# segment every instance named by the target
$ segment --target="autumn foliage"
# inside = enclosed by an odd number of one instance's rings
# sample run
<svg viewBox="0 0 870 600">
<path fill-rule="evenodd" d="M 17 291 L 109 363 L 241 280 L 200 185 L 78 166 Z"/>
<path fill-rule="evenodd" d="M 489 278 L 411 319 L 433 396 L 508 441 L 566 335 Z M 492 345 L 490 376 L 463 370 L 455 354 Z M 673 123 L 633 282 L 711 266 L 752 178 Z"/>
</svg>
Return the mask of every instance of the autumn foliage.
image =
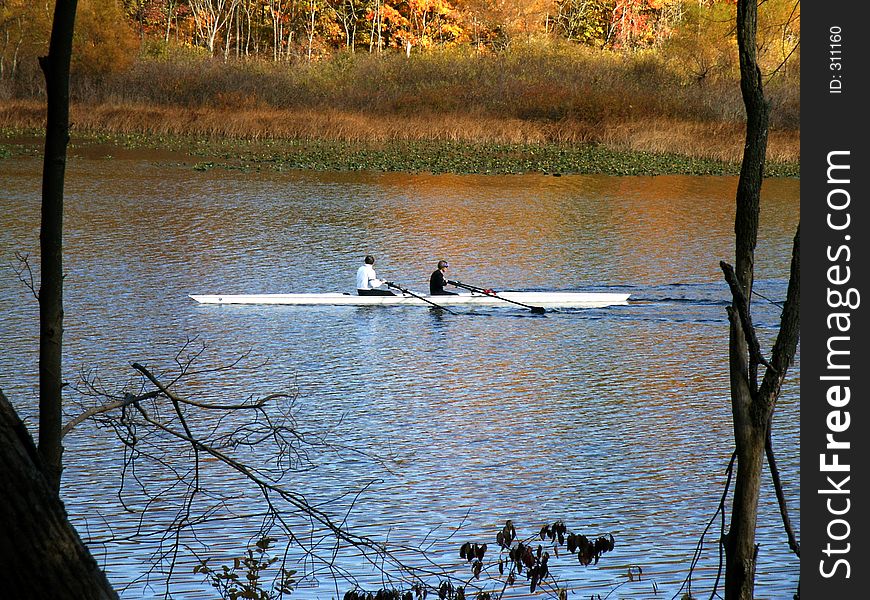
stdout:
<svg viewBox="0 0 870 600">
<path fill-rule="evenodd" d="M 79 0 L 71 91 L 77 128 L 113 132 L 346 140 L 435 139 L 536 143 L 589 142 L 656 151 L 674 146 L 674 138 L 712 140 L 700 154 L 733 159 L 731 140 L 739 136 L 743 117 L 733 28 L 735 5 L 726 0 Z M 21 0 L 0 0 L 0 127 L 26 127 L 41 118 L 38 106 L 44 92 L 36 60 L 47 48 L 50 3 Z M 776 131 L 792 132 L 788 156 L 795 159 L 798 146 L 800 8 L 793 0 L 766 0 L 759 9 L 760 61 L 770 99 L 774 150 L 780 147 Z M 717 149 L 713 139 L 730 140 Z"/>
<path fill-rule="evenodd" d="M 721 45 L 733 35 L 727 24 L 733 23 L 734 4 L 733 0 L 79 0 L 76 48 L 83 64 L 96 63 L 122 69 L 137 55 L 134 47 L 157 41 L 201 49 L 214 56 L 257 57 L 274 60 L 313 59 L 331 55 L 338 50 L 381 52 L 393 49 L 404 51 L 468 45 L 480 50 L 503 50 L 512 44 L 542 37 L 563 39 L 597 48 L 625 50 L 662 49 L 670 39 L 693 40 L 698 46 Z M 0 0 L 0 75 L 7 77 L 20 65 L 22 57 L 36 55 L 46 47 L 51 4 L 24 0 Z M 799 6 L 792 0 L 767 0 L 760 11 L 761 49 L 774 60 L 794 47 L 799 36 Z"/>
</svg>

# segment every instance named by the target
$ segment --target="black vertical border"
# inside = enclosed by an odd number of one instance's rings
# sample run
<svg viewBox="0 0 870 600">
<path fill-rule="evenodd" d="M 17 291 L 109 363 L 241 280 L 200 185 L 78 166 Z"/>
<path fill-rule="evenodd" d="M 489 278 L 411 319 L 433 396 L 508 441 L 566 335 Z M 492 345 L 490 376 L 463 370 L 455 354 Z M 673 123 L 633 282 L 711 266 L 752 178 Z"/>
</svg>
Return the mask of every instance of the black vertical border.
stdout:
<svg viewBox="0 0 870 600">
<path fill-rule="evenodd" d="M 867 287 L 870 228 L 868 213 L 867 122 L 870 118 L 865 79 L 870 75 L 869 33 L 862 18 L 868 7 L 862 0 L 808 0 L 801 3 L 801 263 L 801 502 L 800 525 L 801 557 L 801 591 L 803 598 L 848 600 L 869 597 L 867 575 L 870 540 L 867 535 L 868 445 L 868 351 L 870 344 L 866 314 L 870 307 L 870 291 Z M 830 336 L 848 336 L 848 348 L 841 339 L 837 347 L 851 351 L 847 357 L 838 360 L 851 366 L 835 373 L 848 375 L 849 381 L 833 382 L 821 378 L 834 373 L 827 365 Z M 828 289 L 856 289 L 861 296 L 857 308 L 828 306 Z M 847 185 L 828 182 L 828 153 L 848 151 L 835 160 L 849 165 Z M 849 385 L 851 396 L 847 406 L 835 407 L 828 404 L 827 391 L 833 384 Z M 819 456 L 827 452 L 829 464 L 836 452 L 840 463 L 850 465 L 850 472 L 823 472 Z M 848 193 L 848 208 L 832 211 L 828 205 L 828 195 L 837 188 Z M 827 326 L 830 313 L 849 313 L 849 332 L 840 332 Z M 849 266 L 850 281 L 835 287 L 828 281 L 829 269 L 838 264 L 841 279 Z M 850 442 L 846 450 L 825 449 L 829 432 L 840 442 Z M 828 225 L 828 214 L 840 226 L 848 212 L 849 228 L 837 232 Z M 850 418 L 847 431 L 830 432 L 828 417 L 840 429 L 847 410 Z M 828 259 L 840 246 L 847 246 L 850 252 L 842 251 L 837 261 Z M 835 204 L 843 205 L 847 197 L 840 191 L 833 194 Z M 831 493 L 838 486 L 849 493 Z M 842 39 L 831 38 L 839 31 Z M 836 171 L 841 178 L 847 171 Z"/>
</svg>

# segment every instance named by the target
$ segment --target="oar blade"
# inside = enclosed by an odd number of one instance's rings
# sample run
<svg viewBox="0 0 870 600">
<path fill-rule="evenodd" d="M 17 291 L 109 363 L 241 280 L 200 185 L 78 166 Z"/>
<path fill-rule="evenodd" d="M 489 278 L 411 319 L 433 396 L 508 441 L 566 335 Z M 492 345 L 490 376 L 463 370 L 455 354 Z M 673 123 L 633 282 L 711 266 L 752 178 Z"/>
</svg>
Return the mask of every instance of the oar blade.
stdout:
<svg viewBox="0 0 870 600">
<path fill-rule="evenodd" d="M 473 292 L 481 293 L 491 297 L 495 298 L 530 309 L 533 314 L 545 314 L 545 308 L 538 306 L 534 306 L 523 303 L 500 296 L 492 290 L 466 284 L 458 281 L 448 280 L 448 283 L 461 288 L 467 289 Z"/>
</svg>

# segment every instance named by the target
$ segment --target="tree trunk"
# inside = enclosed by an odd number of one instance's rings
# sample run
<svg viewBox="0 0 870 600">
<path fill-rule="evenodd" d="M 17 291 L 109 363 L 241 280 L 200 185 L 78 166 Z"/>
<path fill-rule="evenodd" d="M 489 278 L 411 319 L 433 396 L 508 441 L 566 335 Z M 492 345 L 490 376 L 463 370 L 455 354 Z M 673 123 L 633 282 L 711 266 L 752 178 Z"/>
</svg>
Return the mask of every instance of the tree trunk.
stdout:
<svg viewBox="0 0 870 600">
<path fill-rule="evenodd" d="M 118 598 L 108 581 L 68 520 L 63 505 L 39 466 L 39 455 L 29 434 L 4 395 L 0 390 L 0 499 L 0 563 L 4 568 L 1 597 L 6 598 L 50 598 L 54 600 L 97 600 Z"/>
<path fill-rule="evenodd" d="M 42 208 L 40 237 L 41 269 L 39 300 L 40 312 L 39 381 L 40 391 L 39 424 L 39 451 L 46 478 L 51 489 L 59 493 L 62 470 L 62 392 L 63 276 L 62 243 L 64 186 L 67 146 L 69 139 L 69 79 L 73 32 L 77 5 L 77 0 L 56 0 L 48 57 L 38 59 L 46 79 L 47 105 L 47 120 L 42 188 Z"/>
<path fill-rule="evenodd" d="M 39 377 L 39 449 L 6 398 L 0 390 L 0 545 L 0 562 L 5 569 L 1 595 L 5 598 L 42 598 L 86 600 L 116 599 L 117 595 L 69 521 L 59 495 L 62 466 L 62 393 L 63 277 L 62 245 L 64 184 L 67 146 L 69 139 L 69 75 L 77 0 L 56 0 L 48 55 L 39 59 L 46 80 L 47 114 L 40 239 L 41 265 L 39 298 L 40 314 Z"/>
<path fill-rule="evenodd" d="M 765 162 L 768 131 L 769 105 L 763 94 L 762 77 L 757 61 L 756 39 L 757 21 L 757 7 L 755 2 L 740 0 L 737 7 L 737 36 L 741 75 L 741 90 L 747 115 L 746 141 L 737 192 L 737 212 L 735 221 L 736 247 L 736 273 L 747 299 L 751 297 L 754 265 L 754 252 L 757 236 L 761 187 Z"/>
<path fill-rule="evenodd" d="M 751 599 L 753 595 L 756 553 L 755 534 L 767 429 L 770 416 L 757 413 L 756 399 L 750 386 L 749 372 L 750 364 L 748 346 L 740 316 L 735 308 L 729 307 L 730 336 L 729 355 L 731 378 L 732 412 L 737 456 L 737 466 L 732 511 L 731 526 L 724 542 L 726 558 L 725 598 Z"/>
<path fill-rule="evenodd" d="M 761 192 L 767 143 L 769 106 L 764 96 L 761 75 L 756 59 L 757 6 L 754 0 L 739 0 L 737 10 L 737 32 L 741 74 L 741 90 L 747 114 L 746 141 L 736 197 L 735 236 L 736 269 L 722 265 L 733 296 L 733 304 L 728 309 L 730 329 L 729 360 L 732 411 L 737 461 L 733 504 L 729 531 L 723 540 L 726 563 L 725 578 L 725 600 L 749 600 L 753 599 L 757 551 L 755 540 L 758 506 L 767 438 L 782 382 L 796 352 L 799 330 L 800 247 L 799 233 L 795 236 L 788 291 L 779 331 L 770 362 L 763 360 L 752 322 L 750 310 L 754 271 L 754 255 L 757 239 Z M 763 381 L 759 387 L 758 370 L 761 363 L 767 366 Z"/>
</svg>

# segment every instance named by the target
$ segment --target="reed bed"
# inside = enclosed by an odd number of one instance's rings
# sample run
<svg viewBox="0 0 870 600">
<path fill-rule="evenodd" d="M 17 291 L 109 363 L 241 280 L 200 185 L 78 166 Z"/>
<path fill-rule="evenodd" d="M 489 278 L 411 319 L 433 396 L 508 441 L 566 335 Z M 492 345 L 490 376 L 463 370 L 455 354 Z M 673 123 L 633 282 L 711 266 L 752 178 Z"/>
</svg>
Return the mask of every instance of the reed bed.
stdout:
<svg viewBox="0 0 870 600">
<path fill-rule="evenodd" d="M 744 110 L 737 80 L 733 75 L 696 81 L 677 73 L 660 54 L 626 55 L 569 45 L 526 46 L 503 53 L 480 54 L 469 49 L 430 52 L 408 57 L 400 55 L 341 54 L 316 63 L 273 63 L 261 61 L 221 61 L 177 53 L 153 57 L 143 56 L 127 70 L 97 79 L 81 75 L 73 78 L 71 118 L 76 132 L 257 140 L 316 140 L 358 143 L 421 141 L 485 144 L 599 144 L 615 150 L 681 154 L 689 157 L 737 162 L 742 154 Z M 774 77 L 766 88 L 772 104 L 769 161 L 799 163 L 799 74 Z M 45 114 L 37 79 L 0 95 L 0 127 L 8 129 L 40 129 Z"/>
<path fill-rule="evenodd" d="M 565 119 L 556 122 L 458 114 L 418 115 L 372 115 L 368 113 L 310 109 L 286 110 L 259 108 L 238 110 L 144 105 L 75 105 L 70 108 L 74 132 L 102 134 L 256 140 L 325 140 L 365 144 L 398 141 L 427 141 L 491 144 L 599 144 L 615 150 L 681 154 L 685 156 L 739 163 L 744 141 L 743 124 L 657 119 L 652 120 L 588 122 L 576 119 Z M 36 130 L 44 127 L 44 106 L 34 101 L 21 102 L 0 102 L 0 129 Z M 769 140 L 768 161 L 782 163 L 797 163 L 800 159 L 799 131 L 772 131 Z"/>
</svg>

